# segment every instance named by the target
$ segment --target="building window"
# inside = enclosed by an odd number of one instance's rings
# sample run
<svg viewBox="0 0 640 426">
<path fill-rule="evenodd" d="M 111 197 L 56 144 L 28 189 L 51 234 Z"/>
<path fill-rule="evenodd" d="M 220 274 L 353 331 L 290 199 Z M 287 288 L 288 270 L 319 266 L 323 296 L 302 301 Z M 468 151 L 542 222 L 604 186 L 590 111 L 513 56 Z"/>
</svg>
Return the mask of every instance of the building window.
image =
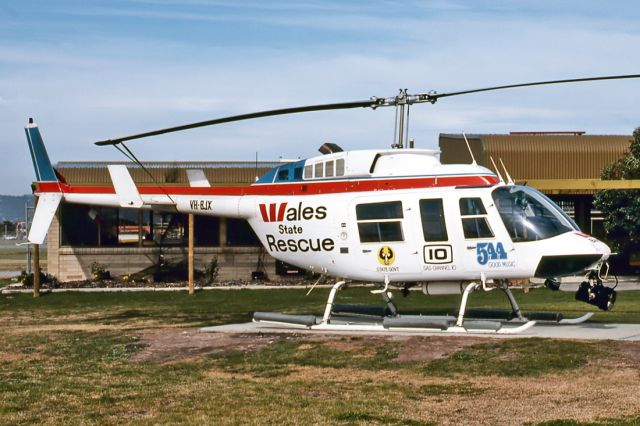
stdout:
<svg viewBox="0 0 640 426">
<path fill-rule="evenodd" d="M 61 246 L 98 246 L 100 229 L 99 224 L 101 219 L 98 218 L 100 214 L 100 209 L 92 209 L 88 206 L 84 206 L 62 203 L 59 210 L 60 230 L 60 242 Z"/>
<path fill-rule="evenodd" d="M 427 199 L 419 201 L 420 210 L 424 240 L 426 242 L 448 241 L 448 237 L 445 220 L 442 199 Z"/>
<path fill-rule="evenodd" d="M 402 204 L 399 200 L 391 202 L 360 204 L 356 206 L 356 214 L 360 239 L 361 242 L 383 242 L 404 241 L 401 220 L 397 220 L 403 218 Z"/>
<path fill-rule="evenodd" d="M 161 214 L 148 211 L 67 204 L 62 204 L 60 208 L 60 232 L 61 246 L 90 247 L 143 246 L 157 246 L 161 245 L 184 246 L 188 245 L 188 215 L 165 213 Z M 198 246 L 219 246 L 220 237 L 219 232 L 219 218 L 207 216 L 195 216 L 194 243 Z"/>
<path fill-rule="evenodd" d="M 494 236 L 489 226 L 486 216 L 487 215 L 486 210 L 480 198 L 461 198 L 459 202 L 460 212 L 464 235 L 468 239 L 491 238 Z"/>
<path fill-rule="evenodd" d="M 169 213 L 153 214 L 153 241 L 158 245 L 171 245 L 184 246 L 188 244 L 188 216 L 179 214 Z"/>
<path fill-rule="evenodd" d="M 119 245 L 138 245 L 140 242 L 140 238 L 142 231 L 140 217 L 140 211 L 131 209 L 120 209 L 118 215 L 118 225 L 117 240 Z"/>
<path fill-rule="evenodd" d="M 194 244 L 201 247 L 206 246 L 211 247 L 220 246 L 220 220 L 218 217 L 206 216 L 194 216 Z"/>
<path fill-rule="evenodd" d="M 67 246 L 86 247 L 115 246 L 118 244 L 118 209 L 114 208 L 69 204 L 63 203 L 60 207 L 59 215 L 60 221 L 60 246 Z"/>
<path fill-rule="evenodd" d="M 227 246 L 245 247 L 252 247 L 261 245 L 260 241 L 251 227 L 245 219 L 233 219 L 229 218 L 227 221 L 227 230 L 226 234 L 227 240 Z"/>
</svg>

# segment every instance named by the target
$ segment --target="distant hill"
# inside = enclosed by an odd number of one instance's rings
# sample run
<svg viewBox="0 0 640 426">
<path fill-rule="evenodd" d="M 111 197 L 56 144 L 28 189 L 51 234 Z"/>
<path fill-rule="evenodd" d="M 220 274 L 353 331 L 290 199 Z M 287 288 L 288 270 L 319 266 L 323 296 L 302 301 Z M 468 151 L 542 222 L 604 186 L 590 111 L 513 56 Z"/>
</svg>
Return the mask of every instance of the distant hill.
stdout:
<svg viewBox="0 0 640 426">
<path fill-rule="evenodd" d="M 12 196 L 8 195 L 0 195 L 0 221 L 8 220 L 12 221 L 19 220 L 24 220 L 25 212 L 25 202 L 29 202 L 30 205 L 33 205 L 34 201 L 33 195 Z"/>
</svg>

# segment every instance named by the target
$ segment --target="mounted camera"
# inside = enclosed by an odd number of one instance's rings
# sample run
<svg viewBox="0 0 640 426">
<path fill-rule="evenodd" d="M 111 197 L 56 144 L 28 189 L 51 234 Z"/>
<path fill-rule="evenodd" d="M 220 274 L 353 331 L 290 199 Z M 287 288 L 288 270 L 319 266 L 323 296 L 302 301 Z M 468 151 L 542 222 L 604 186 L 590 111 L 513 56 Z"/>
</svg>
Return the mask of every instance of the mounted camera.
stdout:
<svg viewBox="0 0 640 426">
<path fill-rule="evenodd" d="M 592 271 L 588 276 L 588 280 L 581 283 L 575 295 L 575 299 L 596 306 L 602 310 L 609 311 L 613 308 L 616 300 L 615 286 L 613 288 L 604 286 L 601 279 L 596 271 Z"/>
</svg>

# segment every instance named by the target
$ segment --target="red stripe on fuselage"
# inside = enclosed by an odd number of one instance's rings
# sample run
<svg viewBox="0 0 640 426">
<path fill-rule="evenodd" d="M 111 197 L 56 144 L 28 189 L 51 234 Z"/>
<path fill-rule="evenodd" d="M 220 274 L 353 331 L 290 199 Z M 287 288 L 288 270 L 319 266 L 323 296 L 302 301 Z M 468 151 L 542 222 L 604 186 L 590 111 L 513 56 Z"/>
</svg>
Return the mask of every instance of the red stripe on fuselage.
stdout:
<svg viewBox="0 0 640 426">
<path fill-rule="evenodd" d="M 253 195 L 262 195 L 266 196 L 277 195 L 285 196 L 292 195 L 312 195 L 336 193 L 375 191 L 422 188 L 446 187 L 459 186 L 492 186 L 499 182 L 498 177 L 491 175 L 474 175 L 472 176 L 451 176 L 375 179 L 347 180 L 276 184 L 257 184 L 241 187 L 206 187 L 142 186 L 138 188 L 140 195 L 166 195 L 213 196 L 228 195 L 232 196 Z M 72 186 L 54 182 L 37 182 L 37 192 L 61 192 L 75 194 L 116 194 L 113 186 Z"/>
</svg>

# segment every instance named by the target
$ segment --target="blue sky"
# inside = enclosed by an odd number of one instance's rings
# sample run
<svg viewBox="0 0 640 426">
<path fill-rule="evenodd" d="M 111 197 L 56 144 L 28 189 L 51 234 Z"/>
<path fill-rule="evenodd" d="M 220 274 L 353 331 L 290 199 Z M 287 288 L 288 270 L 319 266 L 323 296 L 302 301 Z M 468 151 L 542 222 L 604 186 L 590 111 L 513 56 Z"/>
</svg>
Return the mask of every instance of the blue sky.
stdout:
<svg viewBox="0 0 640 426">
<path fill-rule="evenodd" d="M 637 2 L 565 1 L 270 1 L 144 0 L 0 1 L 0 194 L 26 194 L 34 177 L 22 129 L 31 115 L 39 125 L 53 161 L 123 159 L 113 148 L 93 146 L 93 141 L 216 117 L 282 107 L 393 96 L 402 87 L 413 93 L 434 90 L 442 92 L 520 82 L 616 74 L 640 73 L 640 28 L 637 24 L 640 8 Z M 495 133 L 531 130 L 583 130 L 591 134 L 630 134 L 640 123 L 639 104 L 640 80 L 617 81 L 506 91 L 443 99 L 435 105 L 419 105 L 412 108 L 410 133 L 419 147 L 434 148 L 440 132 Z M 132 142 L 129 146 L 144 160 L 253 160 L 257 151 L 260 159 L 311 157 L 323 142 L 331 141 L 347 149 L 386 148 L 392 143 L 394 111 L 389 109 L 318 112 L 241 122 Z"/>
</svg>

